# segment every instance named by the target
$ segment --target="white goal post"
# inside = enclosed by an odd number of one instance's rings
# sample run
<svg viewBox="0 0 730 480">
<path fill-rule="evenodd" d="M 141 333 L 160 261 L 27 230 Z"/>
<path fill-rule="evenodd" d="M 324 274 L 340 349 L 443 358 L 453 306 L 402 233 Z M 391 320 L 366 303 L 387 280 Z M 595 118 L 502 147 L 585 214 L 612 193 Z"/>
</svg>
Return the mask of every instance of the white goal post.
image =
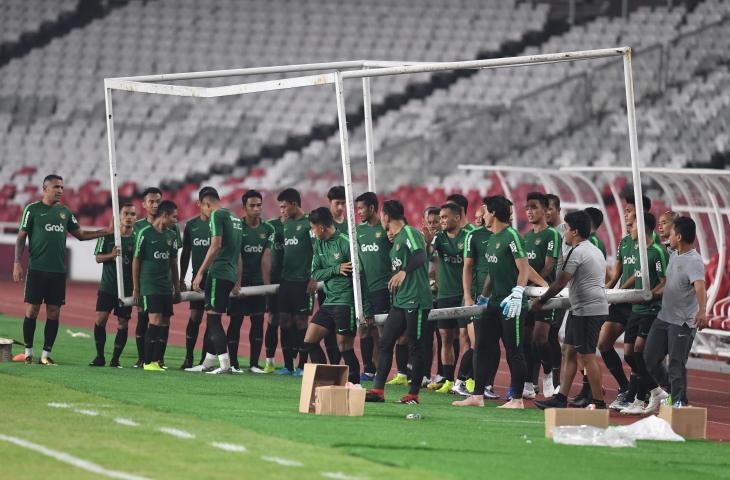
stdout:
<svg viewBox="0 0 730 480">
<path fill-rule="evenodd" d="M 363 87 L 368 184 L 371 191 L 375 191 L 375 165 L 372 136 L 372 118 L 370 100 L 370 79 L 376 77 L 461 70 L 498 68 L 537 65 L 595 59 L 621 57 L 623 62 L 632 177 L 634 194 L 638 198 L 642 197 L 638 150 L 633 80 L 630 47 L 612 48 L 481 60 L 446 62 L 402 62 L 365 60 L 251 68 L 114 78 L 104 79 L 110 175 L 115 244 L 121 244 L 117 182 L 117 168 L 112 97 L 113 90 L 153 94 L 208 98 L 249 94 L 293 88 L 318 87 L 333 84 L 337 108 L 350 247 L 353 270 L 354 302 L 358 322 L 364 321 L 360 286 L 360 273 L 346 114 L 344 80 L 361 78 Z M 242 76 L 323 71 L 327 72 L 273 80 L 214 87 L 175 85 L 163 82 Z M 638 302 L 652 298 L 647 281 L 642 290 L 614 290 L 606 292 L 610 302 Z M 641 274 L 648 279 L 648 267 L 642 202 L 636 202 Z M 431 311 L 430 320 L 469 315 L 481 311 L 483 307 L 474 306 Z M 124 297 L 124 291 L 121 256 L 116 258 L 118 296 L 128 305 L 132 299 Z M 546 309 L 566 307 L 568 303 L 565 292 L 545 305 Z M 183 300 L 199 300 L 203 296 L 198 292 L 186 292 Z M 542 294 L 544 289 L 529 286 L 526 293 L 532 297 Z M 257 287 L 257 292 L 245 292 L 251 294 L 275 291 L 276 286 Z"/>
</svg>

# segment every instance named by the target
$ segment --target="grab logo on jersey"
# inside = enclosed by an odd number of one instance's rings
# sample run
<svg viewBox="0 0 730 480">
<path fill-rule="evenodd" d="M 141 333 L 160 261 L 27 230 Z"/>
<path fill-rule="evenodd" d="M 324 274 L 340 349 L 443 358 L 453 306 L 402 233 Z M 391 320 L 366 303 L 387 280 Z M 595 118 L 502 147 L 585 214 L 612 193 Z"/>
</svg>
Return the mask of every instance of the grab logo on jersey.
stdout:
<svg viewBox="0 0 730 480">
<path fill-rule="evenodd" d="M 56 232 L 63 233 L 65 230 L 63 226 L 62 225 L 46 224 L 45 226 L 45 230 L 49 232 Z"/>
<path fill-rule="evenodd" d="M 496 255 L 492 254 L 493 255 L 485 254 L 485 258 L 488 263 L 498 264 L 498 259 Z"/>
<path fill-rule="evenodd" d="M 396 258 L 392 259 L 392 270 L 395 271 L 399 269 L 403 264 L 402 260 L 399 258 Z"/>
<path fill-rule="evenodd" d="M 263 251 L 263 246 L 259 245 L 257 246 L 245 245 L 243 249 L 245 253 L 262 253 Z"/>
<path fill-rule="evenodd" d="M 624 265 L 635 265 L 636 263 L 636 258 L 633 256 L 629 257 L 624 257 L 623 262 Z"/>
<path fill-rule="evenodd" d="M 169 260 L 170 256 L 170 252 L 165 252 L 155 251 L 153 255 L 154 258 L 158 260 Z"/>
<path fill-rule="evenodd" d="M 210 239 L 196 238 L 193 241 L 193 245 L 197 247 L 209 247 L 210 243 Z"/>
<path fill-rule="evenodd" d="M 284 246 L 297 246 L 299 243 L 298 239 L 295 237 L 291 238 L 285 238 L 284 242 Z"/>
<path fill-rule="evenodd" d="M 526 254 L 528 260 L 534 260 L 537 258 L 537 254 L 533 251 L 528 251 Z"/>
<path fill-rule="evenodd" d="M 457 264 L 462 264 L 463 260 L 461 256 L 455 255 L 454 256 L 448 255 L 443 255 L 442 259 L 443 259 L 444 263 Z"/>
<path fill-rule="evenodd" d="M 371 244 L 361 244 L 361 251 L 364 252 L 377 252 L 379 251 L 379 247 L 380 246 L 375 243 Z"/>
</svg>

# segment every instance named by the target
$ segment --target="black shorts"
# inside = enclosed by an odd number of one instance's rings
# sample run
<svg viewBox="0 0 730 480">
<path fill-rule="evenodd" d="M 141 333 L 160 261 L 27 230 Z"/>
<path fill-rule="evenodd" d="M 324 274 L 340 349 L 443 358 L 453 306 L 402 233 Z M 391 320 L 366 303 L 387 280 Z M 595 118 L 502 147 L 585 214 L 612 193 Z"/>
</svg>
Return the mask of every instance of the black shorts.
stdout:
<svg viewBox="0 0 730 480">
<path fill-rule="evenodd" d="M 573 346 L 577 353 L 584 354 L 588 354 L 595 353 L 601 328 L 607 316 L 603 315 L 589 316 L 577 316 L 570 313 L 566 324 L 564 344 Z"/>
<path fill-rule="evenodd" d="M 382 314 L 387 314 L 390 309 L 390 293 L 387 288 L 385 289 L 379 290 L 369 293 L 369 300 L 372 308 L 375 315 Z"/>
<path fill-rule="evenodd" d="M 632 314 L 632 304 L 626 303 L 618 303 L 609 305 L 609 312 L 607 320 L 609 322 L 618 323 L 626 327 L 629 320 Z"/>
<path fill-rule="evenodd" d="M 647 339 L 650 328 L 657 316 L 656 314 L 648 314 L 632 312 L 625 329 L 623 344 L 634 344 L 638 336 L 644 339 Z"/>
<path fill-rule="evenodd" d="M 338 335 L 354 337 L 357 331 L 357 324 L 355 318 L 354 308 L 347 305 L 321 305 L 312 320 L 312 323 L 319 325 Z"/>
<path fill-rule="evenodd" d="M 43 303 L 50 305 L 60 306 L 65 304 L 66 278 L 65 273 L 47 272 L 36 270 L 28 270 L 25 283 L 24 302 L 33 305 L 39 305 Z"/>
<path fill-rule="evenodd" d="M 210 277 L 206 280 L 205 291 L 205 308 L 207 310 L 222 314 L 227 312 L 230 302 L 230 294 L 234 286 L 233 282 L 223 279 L 218 279 Z"/>
<path fill-rule="evenodd" d="M 171 317 L 173 314 L 173 296 L 171 295 L 158 294 L 160 295 L 147 295 L 142 297 L 142 302 L 144 310 L 147 314 L 160 314 L 164 317 Z"/>
<path fill-rule="evenodd" d="M 131 306 L 122 306 L 120 305 L 116 294 L 113 295 L 102 291 L 98 291 L 96 307 L 96 312 L 105 312 L 109 313 L 113 312 L 118 318 L 129 319 L 131 318 L 132 308 Z"/>
<path fill-rule="evenodd" d="M 465 328 L 472 321 L 471 317 L 444 319 L 436 321 L 438 329 L 448 329 Z M 461 307 L 463 304 L 463 298 L 459 296 L 460 297 L 451 297 L 438 299 L 435 307 L 439 309 Z"/>
<path fill-rule="evenodd" d="M 228 311 L 229 315 L 241 315 L 246 316 L 258 314 L 264 314 L 266 311 L 266 303 L 267 297 L 263 295 L 257 295 L 255 296 L 247 296 L 231 299 Z M 256 286 L 254 285 L 245 285 L 248 286 Z"/>
<path fill-rule="evenodd" d="M 279 312 L 294 315 L 311 315 L 313 307 L 313 295 L 308 295 L 306 290 L 309 282 L 307 280 L 303 281 L 292 281 L 282 280 L 280 284 L 278 295 L 278 300 Z"/>
</svg>

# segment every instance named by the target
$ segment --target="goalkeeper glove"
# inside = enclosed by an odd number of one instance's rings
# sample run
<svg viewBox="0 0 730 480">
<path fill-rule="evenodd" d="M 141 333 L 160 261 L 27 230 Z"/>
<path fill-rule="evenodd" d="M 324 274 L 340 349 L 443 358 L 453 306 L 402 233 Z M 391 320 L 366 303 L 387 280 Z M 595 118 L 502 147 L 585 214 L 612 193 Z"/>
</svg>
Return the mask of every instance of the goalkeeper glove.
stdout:
<svg viewBox="0 0 730 480">
<path fill-rule="evenodd" d="M 500 305 L 503 315 L 507 318 L 518 318 L 521 312 L 524 287 L 520 286 L 516 286 L 512 289 L 512 293 L 501 302 Z"/>
<path fill-rule="evenodd" d="M 489 302 L 489 297 L 486 297 L 482 295 L 477 296 L 476 305 L 483 306 L 487 306 Z"/>
</svg>

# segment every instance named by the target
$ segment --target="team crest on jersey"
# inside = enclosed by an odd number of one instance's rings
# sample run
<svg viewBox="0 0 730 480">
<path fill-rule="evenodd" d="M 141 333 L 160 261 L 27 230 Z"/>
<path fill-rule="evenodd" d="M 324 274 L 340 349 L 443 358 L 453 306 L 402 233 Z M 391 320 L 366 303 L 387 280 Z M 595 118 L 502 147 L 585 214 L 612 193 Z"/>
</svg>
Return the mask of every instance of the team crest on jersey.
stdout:
<svg viewBox="0 0 730 480">
<path fill-rule="evenodd" d="M 67 219 L 66 218 L 66 214 L 62 212 L 60 214 L 59 212 L 59 217 L 63 220 Z"/>
<path fill-rule="evenodd" d="M 267 237 L 265 233 L 261 233 L 263 234 L 259 234 L 259 238 L 262 239 L 266 239 L 266 237 Z"/>
<path fill-rule="evenodd" d="M 297 225 L 296 229 L 297 231 L 301 230 L 301 225 Z"/>
<path fill-rule="evenodd" d="M 500 241 L 499 243 L 498 241 L 496 244 L 496 249 L 499 249 L 501 245 Z"/>
<path fill-rule="evenodd" d="M 383 233 L 379 231 L 375 233 L 375 237 L 379 239 L 380 237 L 381 239 L 382 234 Z"/>
<path fill-rule="evenodd" d="M 172 245 L 172 240 L 167 240 L 167 245 L 170 246 Z"/>
<path fill-rule="evenodd" d="M 395 246 L 396 251 L 399 251 L 401 246 L 402 245 L 398 244 Z"/>
<path fill-rule="evenodd" d="M 459 250 L 462 250 L 464 246 L 464 243 L 463 242 L 459 242 L 458 244 L 457 242 L 457 246 Z"/>
<path fill-rule="evenodd" d="M 333 255 L 335 260 L 339 260 L 341 256 L 341 253 L 339 252 L 334 252 L 334 254 Z"/>
<path fill-rule="evenodd" d="M 536 238 L 535 245 L 539 245 L 541 243 L 541 239 L 538 238 L 537 240 Z"/>
</svg>

